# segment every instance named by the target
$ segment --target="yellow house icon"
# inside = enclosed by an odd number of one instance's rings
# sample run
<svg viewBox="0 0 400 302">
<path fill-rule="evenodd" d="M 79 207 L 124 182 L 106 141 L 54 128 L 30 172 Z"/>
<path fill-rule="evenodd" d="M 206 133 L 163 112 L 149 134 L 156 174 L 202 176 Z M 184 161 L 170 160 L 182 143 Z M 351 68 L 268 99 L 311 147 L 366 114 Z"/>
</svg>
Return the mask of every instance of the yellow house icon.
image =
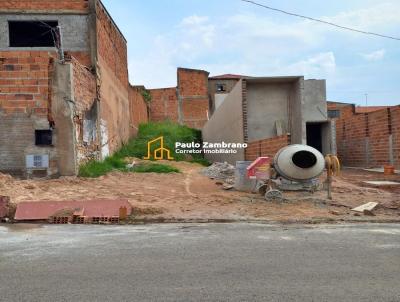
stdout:
<svg viewBox="0 0 400 302">
<path fill-rule="evenodd" d="M 162 160 L 164 159 L 164 155 L 166 152 L 167 156 L 166 159 L 171 160 L 175 159 L 172 156 L 171 158 L 171 154 L 170 150 L 164 147 L 164 137 L 162 136 L 148 142 L 147 147 L 147 156 L 143 158 L 146 160 L 150 160 L 151 158 L 151 147 L 157 143 L 158 141 L 160 147 L 154 150 L 153 152 L 153 156 L 155 160 Z"/>
</svg>

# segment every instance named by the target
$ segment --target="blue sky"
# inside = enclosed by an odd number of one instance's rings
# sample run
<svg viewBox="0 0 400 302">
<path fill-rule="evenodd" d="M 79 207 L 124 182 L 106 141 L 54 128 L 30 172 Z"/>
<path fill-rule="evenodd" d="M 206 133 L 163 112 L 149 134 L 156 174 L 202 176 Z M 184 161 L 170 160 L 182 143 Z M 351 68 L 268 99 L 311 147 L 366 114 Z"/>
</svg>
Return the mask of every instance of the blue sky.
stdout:
<svg viewBox="0 0 400 302">
<path fill-rule="evenodd" d="M 400 105 L 400 41 L 390 40 L 341 30 L 325 25 L 281 14 L 247 4 L 238 0 L 102 0 L 128 41 L 130 81 L 136 85 L 143 84 L 149 88 L 176 86 L 176 67 L 196 68 L 210 71 L 211 75 L 231 73 L 259 76 L 288 75 L 303 75 L 307 78 L 327 79 L 328 100 L 347 102 L 365 105 L 368 93 L 368 105 Z M 258 0 L 259 3 L 367 31 L 371 31 L 400 37 L 400 0 L 338 0 L 334 1 L 306 0 Z"/>
</svg>

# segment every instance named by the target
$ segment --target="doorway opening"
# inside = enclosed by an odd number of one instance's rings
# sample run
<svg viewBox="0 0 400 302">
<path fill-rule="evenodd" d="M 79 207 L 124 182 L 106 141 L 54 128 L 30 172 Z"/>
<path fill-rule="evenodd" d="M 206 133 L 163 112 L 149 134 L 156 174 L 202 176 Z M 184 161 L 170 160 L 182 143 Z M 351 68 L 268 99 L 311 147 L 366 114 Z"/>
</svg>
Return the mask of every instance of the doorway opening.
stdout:
<svg viewBox="0 0 400 302">
<path fill-rule="evenodd" d="M 322 124 L 323 123 L 307 123 L 306 126 L 307 146 L 308 145 L 316 149 L 322 153 L 323 153 L 322 129 Z"/>
</svg>

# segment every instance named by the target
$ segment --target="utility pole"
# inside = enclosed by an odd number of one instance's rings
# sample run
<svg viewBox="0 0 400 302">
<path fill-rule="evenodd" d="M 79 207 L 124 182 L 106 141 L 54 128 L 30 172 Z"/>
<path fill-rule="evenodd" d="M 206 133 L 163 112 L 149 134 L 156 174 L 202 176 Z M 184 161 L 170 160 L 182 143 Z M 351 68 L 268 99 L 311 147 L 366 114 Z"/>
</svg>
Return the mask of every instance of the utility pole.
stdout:
<svg viewBox="0 0 400 302">
<path fill-rule="evenodd" d="M 365 103 L 367 107 L 368 105 L 368 95 L 366 92 L 365 97 Z"/>
</svg>

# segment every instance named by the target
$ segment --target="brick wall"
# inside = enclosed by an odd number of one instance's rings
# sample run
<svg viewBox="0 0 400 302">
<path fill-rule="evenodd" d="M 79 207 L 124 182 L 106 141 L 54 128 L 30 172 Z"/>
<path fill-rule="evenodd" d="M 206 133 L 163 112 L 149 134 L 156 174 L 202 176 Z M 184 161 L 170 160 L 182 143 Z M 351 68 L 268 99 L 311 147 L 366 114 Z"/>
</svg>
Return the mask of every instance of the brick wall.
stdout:
<svg viewBox="0 0 400 302">
<path fill-rule="evenodd" d="M 187 126 L 194 128 L 201 129 L 208 120 L 209 108 L 208 79 L 209 73 L 205 71 L 182 68 L 178 68 L 178 98 L 181 102 L 181 112 L 180 121 Z"/>
<path fill-rule="evenodd" d="M 400 106 L 389 108 L 367 113 L 355 114 L 355 107 L 351 105 L 343 106 L 338 106 L 334 104 L 330 104 L 328 109 L 337 109 L 341 111 L 341 116 L 336 120 L 337 148 L 339 158 L 343 165 L 358 167 L 381 167 L 391 163 L 400 168 L 399 149 L 400 151 Z"/>
<path fill-rule="evenodd" d="M 79 112 L 89 111 L 96 99 L 97 94 L 96 87 L 96 79 L 94 74 L 86 67 L 78 62 L 75 58 L 71 58 L 71 62 L 73 65 L 73 73 L 74 81 L 73 85 L 75 102 L 76 107 Z"/>
<path fill-rule="evenodd" d="M 79 165 L 93 159 L 99 159 L 99 148 L 98 131 L 97 127 L 98 123 L 97 101 L 96 78 L 89 68 L 81 64 L 75 59 L 75 58 L 71 58 L 71 62 L 73 69 L 73 77 L 74 113 L 74 129 L 70 129 L 76 132 L 75 139 L 76 137 L 77 163 Z"/>
<path fill-rule="evenodd" d="M 392 140 L 393 160 L 397 167 L 398 168 L 400 168 L 400 106 L 396 106 L 398 107 L 391 108 L 391 122 Z"/>
<path fill-rule="evenodd" d="M 152 97 L 149 108 L 150 120 L 156 122 L 168 120 L 174 122 L 178 122 L 179 119 L 178 114 L 178 109 L 177 90 L 174 86 L 173 88 L 169 88 L 153 89 L 149 90 Z"/>
<path fill-rule="evenodd" d="M 138 87 L 130 86 L 129 92 L 130 110 L 130 125 L 131 131 L 130 136 L 135 137 L 138 132 L 138 128 L 141 123 L 148 123 L 148 107 L 142 95 L 142 90 L 143 92 L 144 87 Z"/>
<path fill-rule="evenodd" d="M 65 54 L 66 60 L 68 57 L 72 57 L 76 59 L 79 63 L 90 68 L 92 67 L 92 63 L 90 55 L 88 52 L 78 51 L 66 51 Z"/>
<path fill-rule="evenodd" d="M 52 0 L 0 0 L 0 11 L 12 12 L 21 10 L 26 11 L 41 11 L 62 10 L 71 12 L 75 12 L 86 13 L 89 7 L 89 0 L 62 0 L 58 1 Z"/>
<path fill-rule="evenodd" d="M 51 81 L 51 75 L 55 53 L 36 51 L 0 51 L 0 109 L 3 114 L 22 113 L 27 113 L 39 116 L 47 117 L 50 107 L 51 101 L 50 96 L 49 81 Z"/>
<path fill-rule="evenodd" d="M 25 51 L 0 51 L 0 170 L 23 174 L 25 169 L 25 155 L 30 154 L 48 154 L 50 157 L 50 174 L 57 173 L 57 168 L 56 155 L 53 147 L 39 147 L 35 146 L 35 130 L 45 130 L 49 129 L 52 118 L 50 113 L 52 98 L 51 84 L 53 69 L 54 68 L 53 61 L 54 53 L 38 51 L 34 52 Z M 57 137 L 53 137 L 53 141 L 57 141 Z"/>
<path fill-rule="evenodd" d="M 178 84 L 177 88 L 171 88 L 151 89 L 152 100 L 150 106 L 150 121 L 161 121 L 168 120 L 186 125 L 193 128 L 201 129 L 208 120 L 209 108 L 208 79 L 209 72 L 199 70 L 180 68 L 177 69 Z"/>
<path fill-rule="evenodd" d="M 253 161 L 262 156 L 274 157 L 277 152 L 282 148 L 290 144 L 290 135 L 283 135 L 267 139 L 252 142 L 248 143 L 248 147 L 245 151 L 245 159 L 249 161 Z"/>
<path fill-rule="evenodd" d="M 98 55 L 101 56 L 108 66 L 124 86 L 128 87 L 127 47 L 127 44 L 124 38 L 116 26 L 106 12 L 103 6 L 99 3 L 97 6 L 97 33 Z"/>
</svg>

